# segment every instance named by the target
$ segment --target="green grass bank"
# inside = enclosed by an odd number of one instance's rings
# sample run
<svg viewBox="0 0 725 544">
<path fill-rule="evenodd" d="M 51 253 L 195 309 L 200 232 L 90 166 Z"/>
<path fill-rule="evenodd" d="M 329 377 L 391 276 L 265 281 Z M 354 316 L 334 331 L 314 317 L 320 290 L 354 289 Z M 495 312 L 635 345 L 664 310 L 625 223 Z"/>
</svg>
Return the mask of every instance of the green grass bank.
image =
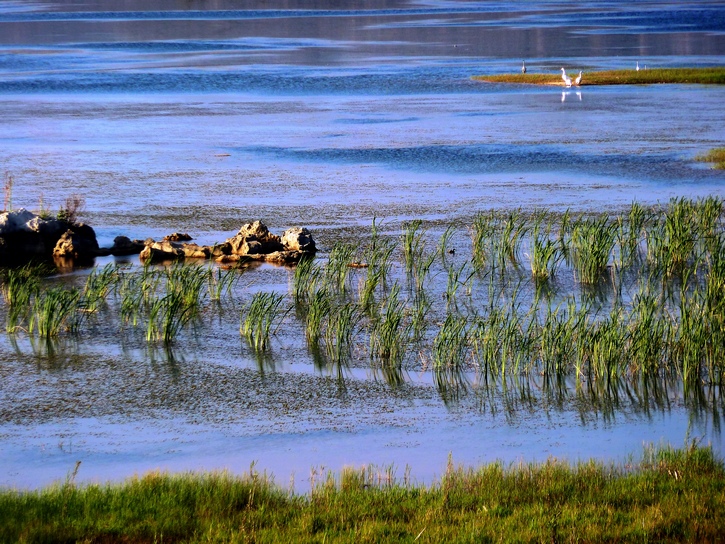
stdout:
<svg viewBox="0 0 725 544">
<path fill-rule="evenodd" d="M 708 68 L 687 68 L 610 70 L 606 71 L 583 71 L 581 86 L 590 85 L 663 84 L 725 84 L 725 67 L 710 67 Z M 481 75 L 473 76 L 474 80 L 486 82 L 530 84 L 541 85 L 563 85 L 561 73 L 558 71 L 552 74 L 532 73 L 521 73 L 494 75 Z M 569 70 L 572 81 L 579 71 L 572 66 Z"/>
<path fill-rule="evenodd" d="M 65 483 L 35 491 L 0 490 L 0 541 L 26 543 L 55 542 L 132 543 L 173 542 L 645 542 L 719 542 L 725 534 L 725 467 L 710 449 L 693 445 L 683 448 L 646 448 L 641 460 L 619 466 L 591 461 L 574 465 L 554 460 L 539 464 L 490 464 L 472 470 L 454 466 L 451 461 L 440 481 L 427 486 L 369 467 L 319 475 L 310 493 L 299 495 L 283 490 L 254 469 L 241 478 L 224 473 L 170 475 L 153 473 L 118 484 L 74 485 L 72 474 Z"/>
</svg>

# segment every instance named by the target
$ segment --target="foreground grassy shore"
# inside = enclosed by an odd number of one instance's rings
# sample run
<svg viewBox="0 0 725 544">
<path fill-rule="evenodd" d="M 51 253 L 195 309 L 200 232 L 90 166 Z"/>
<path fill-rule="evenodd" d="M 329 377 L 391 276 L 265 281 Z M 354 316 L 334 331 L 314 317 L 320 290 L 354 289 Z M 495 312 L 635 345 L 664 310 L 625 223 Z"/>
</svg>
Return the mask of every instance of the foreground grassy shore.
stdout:
<svg viewBox="0 0 725 544">
<path fill-rule="evenodd" d="M 305 495 L 288 494 L 254 470 L 240 479 L 227 474 L 176 475 L 152 474 L 117 485 L 75 486 L 72 481 L 35 492 L 0 491 L 0 541 L 7 542 L 409 542 L 715 542 L 725 540 L 725 468 L 709 448 L 694 447 L 647 449 L 636 466 L 614 466 L 591 462 L 573 466 L 552 460 L 542 464 L 506 467 L 497 462 L 471 471 L 449 465 L 441 481 L 430 486 L 415 486 L 369 468 L 347 470 L 337 477 L 327 474 Z"/>
<path fill-rule="evenodd" d="M 716 67 L 712 68 L 685 68 L 634 70 L 635 69 L 623 70 L 597 71 L 593 72 L 584 71 L 581 85 L 611 85 L 634 84 L 672 84 L 676 83 L 685 84 L 725 84 L 725 67 Z M 563 85 L 560 71 L 552 74 L 528 73 L 505 74 L 499 75 L 485 75 L 473 76 L 474 80 L 489 82 L 510 83 L 519 83 L 545 85 Z M 572 67 L 568 71 L 572 81 L 579 71 Z"/>
</svg>

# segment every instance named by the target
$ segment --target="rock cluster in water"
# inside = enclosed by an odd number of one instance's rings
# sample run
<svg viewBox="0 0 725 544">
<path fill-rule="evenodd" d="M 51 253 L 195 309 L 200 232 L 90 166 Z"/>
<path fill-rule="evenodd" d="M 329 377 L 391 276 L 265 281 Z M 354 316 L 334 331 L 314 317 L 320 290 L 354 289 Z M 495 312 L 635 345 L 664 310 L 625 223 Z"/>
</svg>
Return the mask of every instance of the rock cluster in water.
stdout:
<svg viewBox="0 0 725 544">
<path fill-rule="evenodd" d="M 266 225 L 260 221 L 244 224 L 237 234 L 224 242 L 210 246 L 200 246 L 191 242 L 189 234 L 175 233 L 165 237 L 161 241 L 147 240 L 132 240 L 124 236 L 117 236 L 111 248 L 99 248 L 94 230 L 88 225 L 55 218 L 44 218 L 24 209 L 14 211 L 0 213 L 0 265 L 16 264 L 35 259 L 46 259 L 51 257 L 57 262 L 72 261 L 77 262 L 92 261 L 93 257 L 109 255 L 122 256 L 138 254 L 142 261 L 149 264 L 174 260 L 193 259 L 213 259 L 222 263 L 231 263 L 253 260 L 285 264 L 295 263 L 305 254 L 315 253 L 316 246 L 310 232 L 305 227 L 294 227 L 287 230 L 280 236 L 270 233 Z"/>
</svg>

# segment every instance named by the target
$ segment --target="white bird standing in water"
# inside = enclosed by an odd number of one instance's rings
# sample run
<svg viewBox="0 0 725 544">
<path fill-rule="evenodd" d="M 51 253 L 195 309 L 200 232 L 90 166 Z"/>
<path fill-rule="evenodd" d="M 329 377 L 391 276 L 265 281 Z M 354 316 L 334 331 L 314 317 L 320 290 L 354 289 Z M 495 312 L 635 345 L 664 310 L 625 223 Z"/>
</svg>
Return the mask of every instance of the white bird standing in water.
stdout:
<svg viewBox="0 0 725 544">
<path fill-rule="evenodd" d="M 580 71 L 578 76 L 576 77 L 575 81 L 575 85 L 579 86 L 581 82 L 582 78 L 582 71 Z"/>
<path fill-rule="evenodd" d="M 525 60 L 523 61 L 522 62 L 522 66 L 521 70 L 522 74 L 525 74 L 526 72 Z"/>
<path fill-rule="evenodd" d="M 562 78 L 567 88 L 572 86 L 572 82 L 570 78 L 566 75 L 565 69 L 563 67 L 561 68 L 562 72 Z"/>
<path fill-rule="evenodd" d="M 640 69 L 638 61 L 636 63 L 636 71 L 639 71 Z"/>
</svg>

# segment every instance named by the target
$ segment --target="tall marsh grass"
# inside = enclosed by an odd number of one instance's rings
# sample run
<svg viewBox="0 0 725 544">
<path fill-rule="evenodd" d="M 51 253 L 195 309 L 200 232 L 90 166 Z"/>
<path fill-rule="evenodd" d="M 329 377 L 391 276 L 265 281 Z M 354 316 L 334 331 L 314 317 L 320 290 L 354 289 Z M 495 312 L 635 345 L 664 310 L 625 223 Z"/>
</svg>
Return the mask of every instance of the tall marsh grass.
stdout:
<svg viewBox="0 0 725 544">
<path fill-rule="evenodd" d="M 285 310 L 282 306 L 286 296 L 278 293 L 264 292 L 259 292 L 254 294 L 251 300 L 242 311 L 240 332 L 247 340 L 250 346 L 256 351 L 265 351 L 269 348 L 270 337 L 273 332 L 275 323 L 279 323 L 284 316 L 289 310 Z"/>
</svg>

